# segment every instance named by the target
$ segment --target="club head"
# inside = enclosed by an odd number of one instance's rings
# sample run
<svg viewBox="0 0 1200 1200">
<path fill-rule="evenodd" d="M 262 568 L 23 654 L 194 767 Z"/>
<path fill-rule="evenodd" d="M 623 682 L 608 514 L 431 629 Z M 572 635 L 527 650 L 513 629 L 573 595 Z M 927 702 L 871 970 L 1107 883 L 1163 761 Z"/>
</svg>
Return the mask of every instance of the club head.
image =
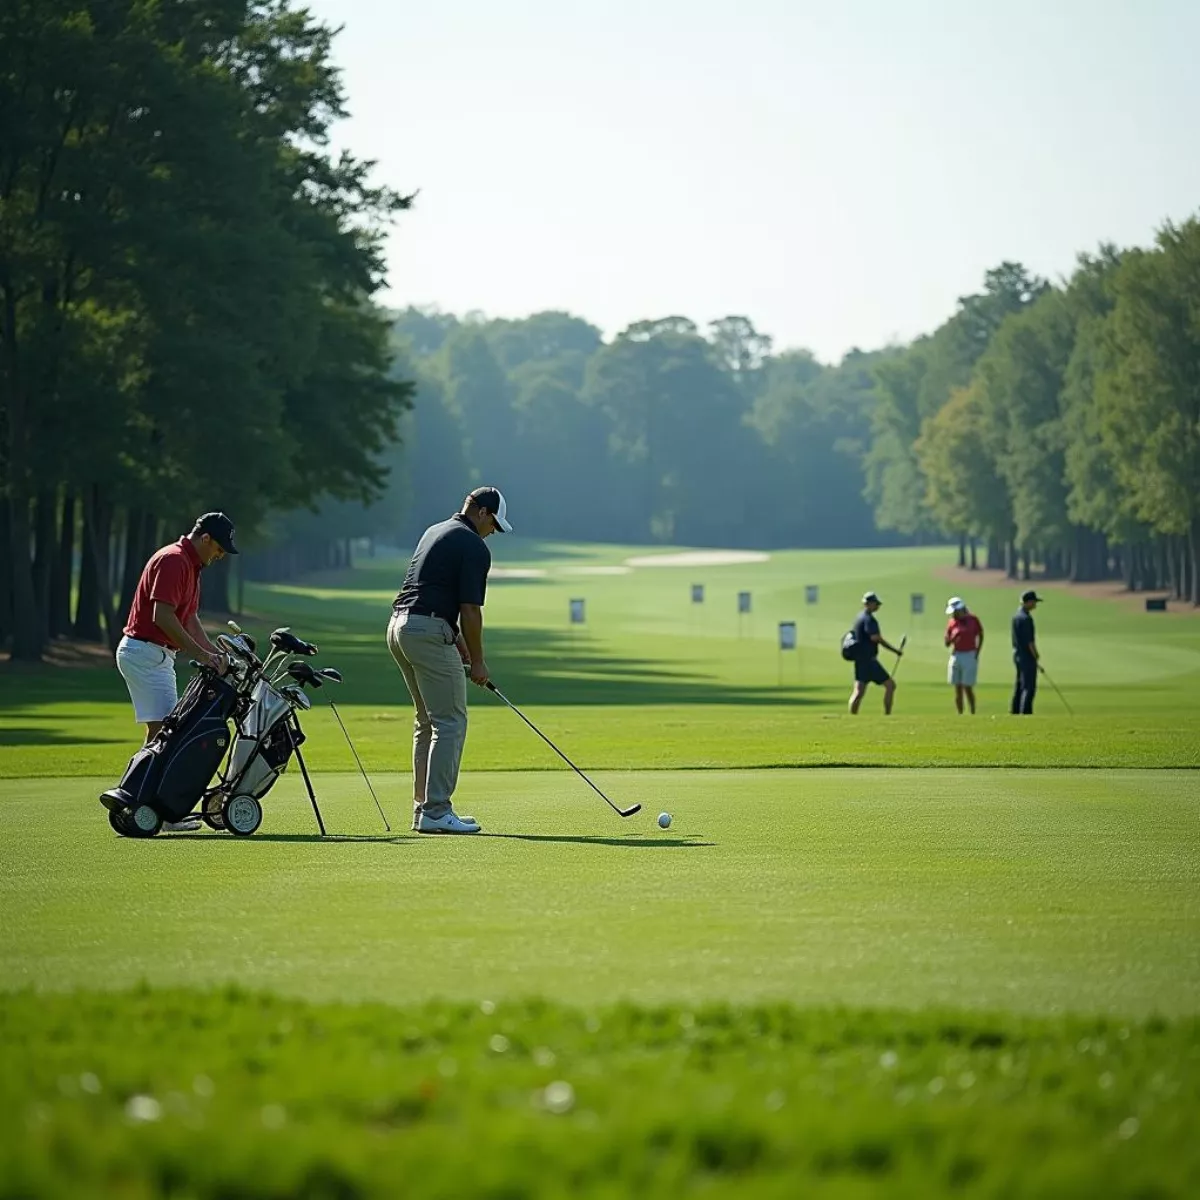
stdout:
<svg viewBox="0 0 1200 1200">
<path fill-rule="evenodd" d="M 327 668 L 320 669 L 315 674 L 331 682 L 340 684 L 344 681 L 341 672 L 335 668 Z"/>
<path fill-rule="evenodd" d="M 276 649 L 288 653 L 299 654 L 310 657 L 316 654 L 318 650 L 316 645 L 305 641 L 292 634 L 289 627 L 282 627 L 272 632 L 270 640 L 272 646 Z"/>
<path fill-rule="evenodd" d="M 302 685 L 310 685 L 314 687 L 322 686 L 322 681 L 309 663 L 297 659 L 288 664 L 285 672 Z"/>
<path fill-rule="evenodd" d="M 621 817 L 626 818 L 633 816 L 641 810 L 641 804 L 636 804 L 627 809 L 619 809 L 618 812 Z"/>
<path fill-rule="evenodd" d="M 281 689 L 281 694 L 294 706 L 306 711 L 312 708 L 312 702 L 299 685 L 287 685 Z"/>
</svg>

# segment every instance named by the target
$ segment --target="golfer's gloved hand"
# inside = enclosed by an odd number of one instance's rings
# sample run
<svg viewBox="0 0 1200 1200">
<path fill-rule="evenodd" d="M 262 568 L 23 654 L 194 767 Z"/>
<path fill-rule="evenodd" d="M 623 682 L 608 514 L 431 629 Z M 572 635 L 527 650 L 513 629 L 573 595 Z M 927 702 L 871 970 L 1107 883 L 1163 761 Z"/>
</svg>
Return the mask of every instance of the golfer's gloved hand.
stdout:
<svg viewBox="0 0 1200 1200">
<path fill-rule="evenodd" d="M 489 678 L 489 674 L 487 665 L 485 661 L 481 660 L 479 662 L 470 664 L 470 678 L 472 682 L 481 687 L 486 686 Z"/>
</svg>

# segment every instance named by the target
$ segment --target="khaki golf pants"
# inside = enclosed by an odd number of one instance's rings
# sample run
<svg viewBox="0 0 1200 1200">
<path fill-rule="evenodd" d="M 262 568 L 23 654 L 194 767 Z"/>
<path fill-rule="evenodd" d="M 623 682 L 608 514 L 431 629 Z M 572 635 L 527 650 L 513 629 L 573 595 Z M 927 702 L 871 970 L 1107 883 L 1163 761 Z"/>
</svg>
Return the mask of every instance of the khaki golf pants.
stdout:
<svg viewBox="0 0 1200 1200">
<path fill-rule="evenodd" d="M 455 635 L 449 623 L 439 617 L 399 614 L 393 615 L 387 630 L 388 647 L 401 672 L 415 705 L 413 744 L 413 810 L 437 819 L 451 809 L 466 738 L 468 720 L 465 669 L 455 644 Z"/>
</svg>

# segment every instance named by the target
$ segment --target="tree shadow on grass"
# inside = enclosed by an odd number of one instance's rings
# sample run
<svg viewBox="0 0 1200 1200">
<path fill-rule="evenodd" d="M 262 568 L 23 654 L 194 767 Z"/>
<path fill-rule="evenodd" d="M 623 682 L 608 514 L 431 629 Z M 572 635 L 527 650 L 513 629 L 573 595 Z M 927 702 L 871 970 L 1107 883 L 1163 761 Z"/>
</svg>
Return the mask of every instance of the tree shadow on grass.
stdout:
<svg viewBox="0 0 1200 1200">
<path fill-rule="evenodd" d="M 111 744 L 127 744 L 131 739 L 96 736 L 82 736 L 69 730 L 60 731 L 44 727 L 26 726 L 0 727 L 0 747 L 11 746 L 43 746 L 50 747 Z"/>
</svg>

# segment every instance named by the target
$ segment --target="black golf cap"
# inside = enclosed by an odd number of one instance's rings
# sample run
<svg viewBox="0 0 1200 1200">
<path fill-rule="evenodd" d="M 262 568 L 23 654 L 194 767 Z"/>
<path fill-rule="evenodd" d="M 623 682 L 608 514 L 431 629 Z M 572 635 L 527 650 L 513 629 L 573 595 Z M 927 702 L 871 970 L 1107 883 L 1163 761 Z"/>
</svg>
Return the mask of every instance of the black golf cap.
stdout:
<svg viewBox="0 0 1200 1200">
<path fill-rule="evenodd" d="M 1022 603 L 1031 602 L 1043 602 L 1044 598 L 1040 597 L 1034 590 L 1029 590 L 1022 593 L 1021 598 Z"/>
<path fill-rule="evenodd" d="M 193 531 L 193 535 L 208 534 L 221 548 L 225 553 L 237 555 L 239 551 L 234 542 L 234 525 L 228 516 L 222 512 L 209 512 L 198 518 Z"/>
<path fill-rule="evenodd" d="M 493 516 L 500 531 L 506 533 L 512 533 L 512 526 L 507 519 L 507 508 L 504 496 L 497 488 L 490 486 L 475 488 L 468 496 L 468 499 Z"/>
<path fill-rule="evenodd" d="M 882 602 L 875 591 L 869 591 L 863 595 L 862 602 L 864 604 L 874 603 L 882 605 Z"/>
</svg>

